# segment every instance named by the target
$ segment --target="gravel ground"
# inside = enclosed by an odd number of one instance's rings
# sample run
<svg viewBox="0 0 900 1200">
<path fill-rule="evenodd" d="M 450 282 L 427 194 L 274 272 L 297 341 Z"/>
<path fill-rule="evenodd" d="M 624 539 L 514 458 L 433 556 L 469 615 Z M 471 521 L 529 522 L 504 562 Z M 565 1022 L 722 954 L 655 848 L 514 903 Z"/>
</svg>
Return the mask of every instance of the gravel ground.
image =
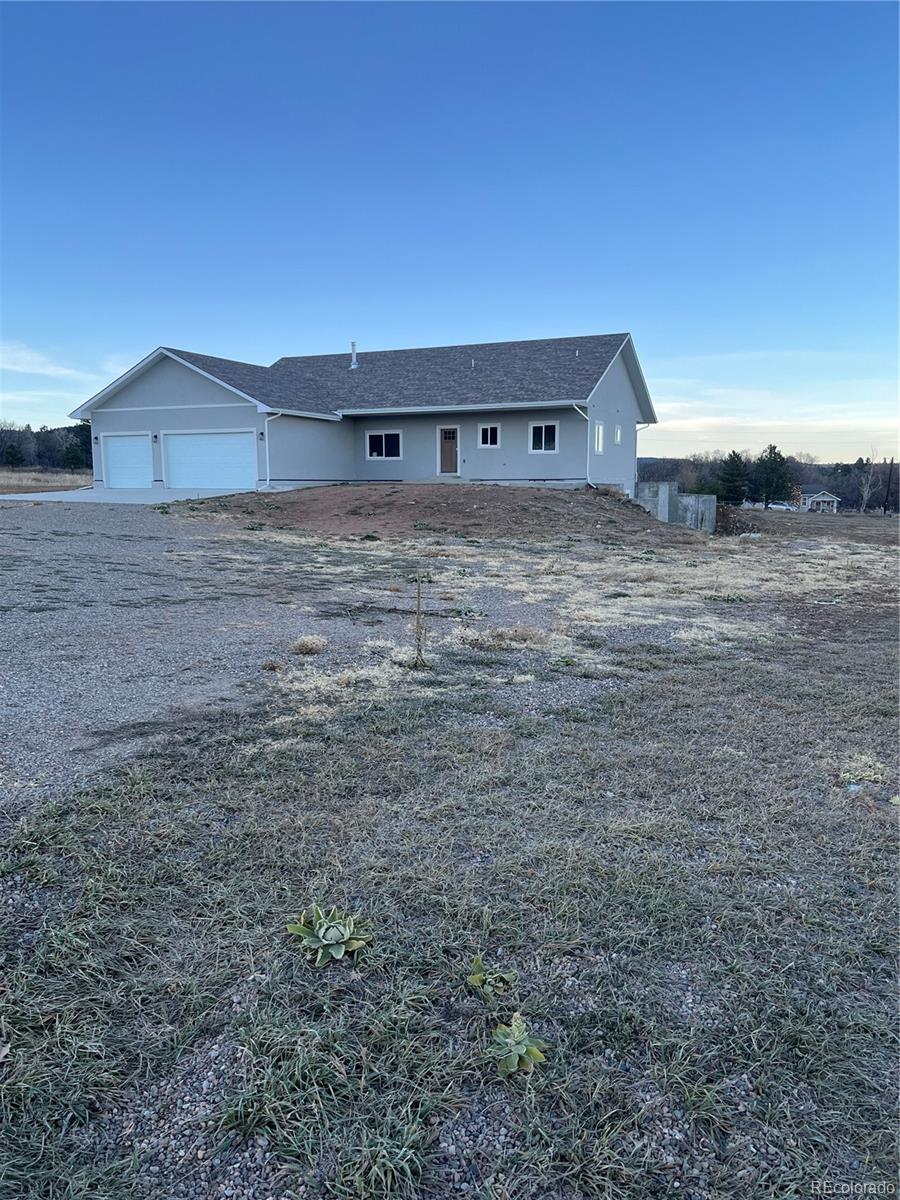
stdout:
<svg viewBox="0 0 900 1200">
<path fill-rule="evenodd" d="M 277 589 L 253 565 L 253 549 L 242 539 L 181 522 L 146 507 L 0 505 L 5 601 L 0 607 L 0 694 L 4 734 L 0 750 L 0 796 L 15 807 L 30 793 L 69 783 L 130 752 L 143 738 L 164 732 L 194 710 L 214 705 L 247 703 L 256 692 L 259 661 L 271 648 L 273 636 L 291 636 L 296 622 L 295 600 L 284 583 Z"/>
<path fill-rule="evenodd" d="M 303 634 L 325 634 L 330 647 L 322 662 L 330 669 L 359 662 L 358 644 L 377 635 L 409 643 L 410 585 L 408 547 L 316 541 L 308 534 L 246 527 L 204 516 L 200 505 L 167 512 L 148 507 L 0 504 L 0 569 L 5 577 L 0 612 L 0 699 L 3 735 L 0 741 L 0 808 L 16 814 L 32 799 L 80 781 L 182 726 L 197 712 L 254 704 L 272 681 L 260 668 L 267 661 L 287 666 L 290 641 Z M 464 581 L 465 601 L 490 605 L 492 621 L 521 620 L 520 607 L 506 590 L 485 580 L 484 590 Z M 447 619 L 432 622 L 435 636 L 453 624 L 454 609 L 446 596 L 428 595 L 427 606 Z M 547 620 L 546 605 L 530 605 L 527 615 L 531 624 Z M 481 574 L 478 553 L 455 539 L 473 559 L 468 574 Z M 373 606 L 371 588 L 388 596 Z"/>
</svg>

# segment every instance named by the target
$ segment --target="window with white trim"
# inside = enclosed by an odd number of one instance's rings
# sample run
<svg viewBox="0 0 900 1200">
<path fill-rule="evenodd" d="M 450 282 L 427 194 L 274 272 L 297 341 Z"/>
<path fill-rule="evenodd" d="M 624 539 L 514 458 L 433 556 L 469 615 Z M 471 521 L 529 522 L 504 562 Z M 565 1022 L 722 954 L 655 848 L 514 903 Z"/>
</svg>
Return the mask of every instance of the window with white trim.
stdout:
<svg viewBox="0 0 900 1200">
<path fill-rule="evenodd" d="M 482 448 L 499 448 L 500 444 L 500 424 L 478 426 L 478 446 Z"/>
<path fill-rule="evenodd" d="M 594 454 L 602 454 L 604 449 L 604 426 L 602 422 L 596 421 L 594 424 Z"/>
<path fill-rule="evenodd" d="M 620 445 L 622 442 L 622 429 L 621 425 L 616 425 L 614 435 L 614 441 L 616 445 Z"/>
<path fill-rule="evenodd" d="M 386 431 L 382 432 L 366 432 L 366 456 L 368 460 L 379 459 L 402 459 L 402 436 L 400 431 Z"/>
<path fill-rule="evenodd" d="M 558 439 L 559 422 L 548 422 L 546 423 L 530 423 L 529 428 L 529 453 L 558 453 Z"/>
</svg>

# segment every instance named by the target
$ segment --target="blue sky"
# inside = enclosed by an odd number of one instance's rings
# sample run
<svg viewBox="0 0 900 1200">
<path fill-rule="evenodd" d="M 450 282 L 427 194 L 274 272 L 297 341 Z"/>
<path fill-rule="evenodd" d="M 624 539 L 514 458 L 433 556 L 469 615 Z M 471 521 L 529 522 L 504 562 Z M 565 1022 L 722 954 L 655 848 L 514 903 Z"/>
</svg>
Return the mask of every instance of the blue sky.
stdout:
<svg viewBox="0 0 900 1200">
<path fill-rule="evenodd" d="M 378 348 L 631 330 L 662 422 L 642 435 L 642 454 L 778 444 L 829 459 L 894 453 L 897 304 L 897 8 L 887 3 L 520 4 L 8 3 L 3 5 L 2 418 L 51 424 L 160 343 L 267 364 L 282 355 Z"/>
</svg>

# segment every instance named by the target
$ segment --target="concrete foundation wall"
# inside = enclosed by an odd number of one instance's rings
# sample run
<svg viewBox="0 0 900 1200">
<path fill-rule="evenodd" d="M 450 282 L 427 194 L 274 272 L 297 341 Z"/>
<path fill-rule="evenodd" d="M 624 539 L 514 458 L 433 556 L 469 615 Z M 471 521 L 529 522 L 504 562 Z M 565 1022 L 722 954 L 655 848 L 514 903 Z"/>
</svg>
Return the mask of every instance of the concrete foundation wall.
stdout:
<svg viewBox="0 0 900 1200">
<path fill-rule="evenodd" d="M 702 532 L 714 533 L 716 524 L 716 499 L 715 495 L 685 494 L 680 493 L 676 482 L 646 482 L 637 484 L 635 501 L 662 522 L 679 524 Z"/>
</svg>

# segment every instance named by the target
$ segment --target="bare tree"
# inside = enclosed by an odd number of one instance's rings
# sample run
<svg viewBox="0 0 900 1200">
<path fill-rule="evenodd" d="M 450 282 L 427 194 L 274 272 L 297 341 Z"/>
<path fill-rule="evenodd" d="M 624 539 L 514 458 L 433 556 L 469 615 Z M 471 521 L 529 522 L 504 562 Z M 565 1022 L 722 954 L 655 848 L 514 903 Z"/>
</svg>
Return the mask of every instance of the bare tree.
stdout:
<svg viewBox="0 0 900 1200">
<path fill-rule="evenodd" d="M 861 470 L 857 483 L 860 503 L 860 511 L 864 512 L 867 508 L 872 495 L 879 483 L 878 465 L 875 461 L 875 450 L 873 449 L 871 456 L 867 459 Z"/>
</svg>

